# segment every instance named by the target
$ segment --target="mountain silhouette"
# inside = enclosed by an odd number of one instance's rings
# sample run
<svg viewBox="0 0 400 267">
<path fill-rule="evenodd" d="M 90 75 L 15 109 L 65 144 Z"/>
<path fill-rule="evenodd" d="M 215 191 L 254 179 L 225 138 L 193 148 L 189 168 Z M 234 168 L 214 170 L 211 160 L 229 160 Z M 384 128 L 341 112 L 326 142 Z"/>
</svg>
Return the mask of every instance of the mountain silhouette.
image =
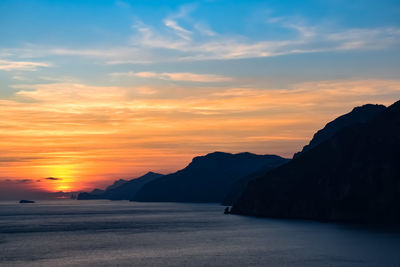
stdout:
<svg viewBox="0 0 400 267">
<path fill-rule="evenodd" d="M 85 192 L 78 194 L 78 200 L 102 199 L 117 200 L 130 200 L 145 184 L 163 176 L 164 175 L 152 172 L 148 172 L 148 173 L 142 176 L 128 181 L 121 179 L 116 181 L 111 185 L 106 188 L 106 190 L 102 190 L 96 189 L 89 193 Z"/>
<path fill-rule="evenodd" d="M 249 153 L 244 153 L 234 154 L 219 152 L 215 152 L 203 156 L 195 157 L 189 165 L 183 169 L 174 173 L 167 175 L 146 184 L 131 200 L 136 201 L 163 202 L 216 202 L 220 203 L 228 193 L 232 185 L 238 180 L 247 176 L 255 171 L 262 169 L 275 164 L 277 165 L 285 159 L 275 155 L 257 155 Z"/>
<path fill-rule="evenodd" d="M 294 158 L 298 157 L 298 156 L 330 138 L 342 129 L 351 125 L 362 123 L 366 123 L 370 121 L 376 117 L 380 112 L 387 108 L 383 105 L 379 105 L 367 104 L 360 107 L 356 107 L 350 112 L 346 114 L 341 116 L 330 122 L 322 129 L 315 133 L 312 139 L 309 144 L 303 147 L 302 151 L 298 152 L 294 154 Z"/>
<path fill-rule="evenodd" d="M 352 124 L 343 128 L 326 140 L 305 151 L 291 161 L 250 182 L 241 197 L 232 207 L 231 213 L 267 217 L 293 218 L 370 223 L 400 223 L 400 100 L 382 111 L 368 122 Z"/>
</svg>

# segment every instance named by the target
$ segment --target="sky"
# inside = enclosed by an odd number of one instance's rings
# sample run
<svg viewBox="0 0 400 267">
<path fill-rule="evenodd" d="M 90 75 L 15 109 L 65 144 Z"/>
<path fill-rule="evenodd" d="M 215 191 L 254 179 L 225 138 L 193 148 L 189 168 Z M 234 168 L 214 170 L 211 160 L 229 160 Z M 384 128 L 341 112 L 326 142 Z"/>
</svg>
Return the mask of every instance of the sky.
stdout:
<svg viewBox="0 0 400 267">
<path fill-rule="evenodd" d="M 375 103 L 389 105 L 400 98 L 400 3 L 396 0 L 370 0 L 238 1 L 208 0 L 201 1 L 103 0 L 94 1 L 68 0 L 51 1 L 29 0 L 1 0 L 0 8 L 0 192 L 16 195 L 19 191 L 75 191 L 104 186 L 119 178 L 133 178 L 150 171 L 168 173 L 181 169 L 195 156 L 217 151 L 236 153 L 245 151 L 290 157 L 308 143 L 314 133 L 328 122 L 362 104 Z"/>
</svg>

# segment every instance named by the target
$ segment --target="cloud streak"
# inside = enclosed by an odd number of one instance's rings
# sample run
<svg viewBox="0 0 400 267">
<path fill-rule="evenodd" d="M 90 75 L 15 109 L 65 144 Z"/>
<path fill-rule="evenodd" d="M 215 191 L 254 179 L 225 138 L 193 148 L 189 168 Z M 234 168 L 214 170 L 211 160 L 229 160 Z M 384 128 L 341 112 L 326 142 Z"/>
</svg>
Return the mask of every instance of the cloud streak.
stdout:
<svg viewBox="0 0 400 267">
<path fill-rule="evenodd" d="M 200 74 L 184 72 L 180 73 L 171 73 L 163 72 L 165 73 L 147 72 L 124 72 L 120 73 L 111 73 L 112 76 L 123 77 L 131 77 L 150 78 L 154 78 L 162 80 L 179 81 L 193 82 L 212 83 L 225 82 L 229 82 L 233 81 L 233 78 L 225 76 L 210 74 Z"/>
<path fill-rule="evenodd" d="M 14 70 L 23 71 L 36 71 L 38 68 L 43 67 L 49 67 L 52 65 L 48 63 L 39 62 L 21 61 L 14 61 L 10 60 L 0 59 L 0 70 L 7 71 L 16 71 Z"/>
</svg>

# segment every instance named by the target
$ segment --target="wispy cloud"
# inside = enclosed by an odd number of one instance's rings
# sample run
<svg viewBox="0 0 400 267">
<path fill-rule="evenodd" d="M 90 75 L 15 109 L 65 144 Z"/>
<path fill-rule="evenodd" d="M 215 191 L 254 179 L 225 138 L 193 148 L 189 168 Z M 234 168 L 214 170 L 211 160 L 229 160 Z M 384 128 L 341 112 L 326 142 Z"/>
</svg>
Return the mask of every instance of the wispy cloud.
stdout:
<svg viewBox="0 0 400 267">
<path fill-rule="evenodd" d="M 142 50 L 153 50 L 146 53 L 150 56 L 159 50 L 168 55 L 168 50 L 172 51 L 167 58 L 159 58 L 160 61 L 167 60 L 183 61 L 236 59 L 266 57 L 293 54 L 356 50 L 370 50 L 383 49 L 400 44 L 400 28 L 392 27 L 368 28 L 355 28 L 345 29 L 323 26 L 309 25 L 304 19 L 291 17 L 275 17 L 267 19 L 268 27 L 275 27 L 294 31 L 295 34 L 284 38 L 259 40 L 255 41 L 245 36 L 231 36 L 215 32 L 207 24 L 199 22 L 192 24 L 189 29 L 181 27 L 174 19 L 187 16 L 189 12 L 178 12 L 179 16 L 164 19 L 165 27 L 173 29 L 177 33 L 175 37 L 165 33 L 160 29 L 156 30 L 140 21 L 133 26 L 136 31 L 132 38 L 132 46 Z M 149 60 L 154 60 L 151 56 Z"/>
<path fill-rule="evenodd" d="M 21 61 L 14 61 L 10 60 L 0 59 L 0 70 L 9 71 L 17 70 L 22 71 L 35 71 L 40 67 L 48 67 L 52 65 L 48 63 L 39 62 Z"/>
<path fill-rule="evenodd" d="M 190 5 L 184 5 L 179 8 L 178 12 L 170 15 L 166 17 L 163 21 L 165 26 L 171 29 L 178 36 L 188 41 L 192 41 L 191 40 L 192 31 L 186 29 L 179 25 L 178 21 L 176 20 L 180 19 L 185 18 L 196 8 L 196 5 L 192 4 Z"/>
<path fill-rule="evenodd" d="M 228 82 L 233 81 L 233 78 L 225 76 L 220 75 L 208 74 L 200 74 L 183 72 L 181 73 L 171 73 L 163 72 L 165 73 L 147 72 L 124 72 L 120 73 L 111 73 L 112 76 L 141 77 L 139 78 L 154 78 L 164 80 L 178 81 L 195 82 L 209 83 L 220 82 Z"/>
<path fill-rule="evenodd" d="M 334 32 L 326 35 L 326 40 L 332 42 L 337 43 L 337 50 L 355 50 L 378 49 L 382 49 L 393 46 L 398 45 L 400 40 L 400 28 L 387 27 L 389 28 L 367 29 L 351 29 L 343 31 L 338 33 Z"/>
<path fill-rule="evenodd" d="M 138 35 L 134 37 L 132 42 L 137 46 L 144 47 L 150 47 L 154 49 L 164 49 L 176 51 L 180 53 L 176 60 L 195 60 L 234 59 L 264 57 L 284 55 L 300 53 L 310 53 L 336 51 L 359 50 L 371 50 L 382 49 L 393 46 L 400 43 L 400 29 L 391 27 L 366 29 L 357 29 L 336 30 L 319 28 L 296 24 L 288 24 L 286 23 L 281 25 L 295 30 L 299 34 L 291 39 L 283 39 L 259 41 L 252 41 L 243 36 L 239 37 L 224 36 L 220 34 L 216 37 L 210 36 L 210 38 L 202 41 L 193 41 L 188 38 L 173 38 L 154 31 L 149 27 L 141 25 L 138 31 Z"/>
<path fill-rule="evenodd" d="M 164 25 L 172 29 L 178 35 L 182 38 L 186 40 L 191 40 L 190 34 L 191 36 L 192 32 L 187 30 L 180 26 L 178 24 L 176 21 L 169 19 L 164 19 Z"/>
</svg>

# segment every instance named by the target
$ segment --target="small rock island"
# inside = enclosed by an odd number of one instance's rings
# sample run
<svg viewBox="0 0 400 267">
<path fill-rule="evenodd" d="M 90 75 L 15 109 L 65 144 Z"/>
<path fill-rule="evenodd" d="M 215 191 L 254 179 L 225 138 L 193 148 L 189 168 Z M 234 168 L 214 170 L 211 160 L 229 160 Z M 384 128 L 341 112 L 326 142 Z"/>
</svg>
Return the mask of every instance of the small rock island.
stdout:
<svg viewBox="0 0 400 267">
<path fill-rule="evenodd" d="M 20 200 L 19 203 L 35 203 L 35 201 L 31 200 Z"/>
</svg>

